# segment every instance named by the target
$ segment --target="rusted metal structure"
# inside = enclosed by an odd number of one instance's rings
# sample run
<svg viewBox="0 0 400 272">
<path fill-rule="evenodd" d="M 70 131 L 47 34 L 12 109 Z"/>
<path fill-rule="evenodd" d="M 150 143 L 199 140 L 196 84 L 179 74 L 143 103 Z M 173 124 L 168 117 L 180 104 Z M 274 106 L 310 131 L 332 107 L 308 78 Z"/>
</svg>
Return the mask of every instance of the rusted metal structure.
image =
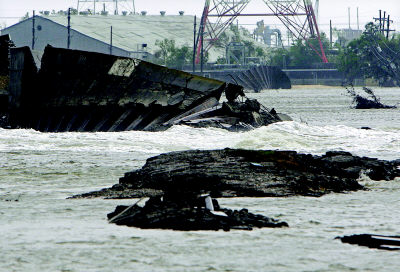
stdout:
<svg viewBox="0 0 400 272">
<path fill-rule="evenodd" d="M 236 18 L 240 16 L 253 16 L 257 17 L 268 16 L 272 16 L 276 17 L 280 20 L 296 39 L 303 39 L 321 59 L 321 62 L 328 63 L 324 48 L 322 42 L 314 9 L 311 0 L 263 0 L 269 12 L 255 14 L 244 12 L 251 0 L 239 0 L 235 1 L 223 0 L 206 0 L 204 9 L 200 25 L 196 44 L 197 52 L 196 63 L 201 62 L 201 51 L 208 51 L 219 37 Z M 309 39 L 318 39 L 318 47 L 313 46 Z"/>
</svg>

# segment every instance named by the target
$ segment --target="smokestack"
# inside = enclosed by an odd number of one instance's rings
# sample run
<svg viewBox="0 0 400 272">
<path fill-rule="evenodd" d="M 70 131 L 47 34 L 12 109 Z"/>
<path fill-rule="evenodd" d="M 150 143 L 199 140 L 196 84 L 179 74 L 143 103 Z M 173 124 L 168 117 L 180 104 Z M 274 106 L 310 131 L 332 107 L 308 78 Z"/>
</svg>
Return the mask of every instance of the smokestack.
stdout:
<svg viewBox="0 0 400 272">
<path fill-rule="evenodd" d="M 350 7 L 348 7 L 348 17 L 349 29 L 351 29 L 351 20 Z"/>
<path fill-rule="evenodd" d="M 359 7 L 357 7 L 357 30 L 360 30 L 359 19 Z"/>
</svg>

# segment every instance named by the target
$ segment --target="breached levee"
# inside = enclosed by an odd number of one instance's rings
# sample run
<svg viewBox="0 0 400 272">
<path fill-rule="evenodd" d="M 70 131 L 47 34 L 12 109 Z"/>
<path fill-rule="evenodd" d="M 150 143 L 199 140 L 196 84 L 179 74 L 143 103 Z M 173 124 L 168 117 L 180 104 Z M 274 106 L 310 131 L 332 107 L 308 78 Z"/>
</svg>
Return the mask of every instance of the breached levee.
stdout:
<svg viewBox="0 0 400 272">
<path fill-rule="evenodd" d="M 133 130 L 156 131 L 163 130 L 175 124 L 184 124 L 200 127 L 208 126 L 219 127 L 231 130 L 246 130 L 276 122 L 287 120 L 286 116 L 278 114 L 265 108 L 255 100 L 240 102 L 237 98 L 244 95 L 242 86 L 202 77 L 156 65 L 145 61 L 97 53 L 56 48 L 47 45 L 41 61 L 41 67 L 38 72 L 29 48 L 11 48 L 10 79 L 10 127 L 31 128 L 45 132 L 92 131 L 122 131 Z M 228 101 L 223 103 L 218 102 L 224 93 Z"/>
</svg>

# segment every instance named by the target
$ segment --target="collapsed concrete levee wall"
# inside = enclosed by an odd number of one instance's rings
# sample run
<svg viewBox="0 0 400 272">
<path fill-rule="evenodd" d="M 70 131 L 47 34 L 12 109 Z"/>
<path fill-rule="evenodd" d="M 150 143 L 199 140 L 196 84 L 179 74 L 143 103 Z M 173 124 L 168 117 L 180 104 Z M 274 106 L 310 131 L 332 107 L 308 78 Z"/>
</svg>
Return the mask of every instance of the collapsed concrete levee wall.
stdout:
<svg viewBox="0 0 400 272">
<path fill-rule="evenodd" d="M 216 106 L 223 92 L 230 89 L 235 89 L 239 87 L 220 81 L 202 77 L 152 64 L 144 61 L 97 53 L 55 48 L 47 46 L 42 59 L 41 69 L 36 72 L 32 56 L 27 48 L 12 49 L 11 54 L 12 77 L 10 86 L 12 104 L 14 109 L 13 120 L 19 127 L 32 128 L 42 131 L 50 132 L 73 131 L 113 131 L 136 130 L 159 130 L 172 119 L 177 116 L 181 116 L 195 108 L 199 111 Z"/>
<path fill-rule="evenodd" d="M 28 47 L 11 49 L 10 78 L 10 121 L 7 127 L 16 128 L 30 128 L 45 132 L 64 132 L 75 131 L 82 132 L 142 130 L 147 131 L 157 131 L 164 130 L 174 125 L 182 124 L 197 127 L 214 127 L 227 129 L 233 131 L 249 130 L 276 122 L 290 119 L 264 107 L 256 101 L 248 99 L 244 102 L 237 97 L 245 96 L 242 86 L 171 69 L 140 60 L 92 52 L 55 48 L 47 46 L 41 60 L 41 67 L 39 71 Z M 228 101 L 221 103 L 219 101 L 223 93 Z"/>
</svg>

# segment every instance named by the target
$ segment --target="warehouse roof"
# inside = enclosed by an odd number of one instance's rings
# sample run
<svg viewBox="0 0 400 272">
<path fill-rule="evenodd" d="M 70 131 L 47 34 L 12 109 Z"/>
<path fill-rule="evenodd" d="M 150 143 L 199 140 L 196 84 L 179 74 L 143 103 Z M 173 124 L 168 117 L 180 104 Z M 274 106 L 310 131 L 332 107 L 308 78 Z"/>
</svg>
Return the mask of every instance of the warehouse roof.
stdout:
<svg viewBox="0 0 400 272">
<path fill-rule="evenodd" d="M 177 46 L 187 45 L 192 47 L 193 41 L 193 30 L 194 16 L 180 15 L 174 16 L 148 15 L 144 16 L 140 15 L 130 15 L 126 16 L 110 15 L 106 16 L 98 15 L 89 15 L 85 16 L 79 15 L 73 15 L 71 18 L 71 28 L 86 35 L 107 43 L 110 41 L 110 28 L 112 25 L 113 31 L 113 45 L 128 51 L 136 51 L 140 49 L 142 44 L 147 44 L 149 53 L 154 53 L 158 48 L 155 44 L 157 40 L 170 39 L 175 40 Z M 62 25 L 67 26 L 67 16 L 58 15 L 43 16 Z"/>
<path fill-rule="evenodd" d="M 71 28 L 76 31 L 92 38 L 108 44 L 110 43 L 110 28 L 112 25 L 113 33 L 113 46 L 129 52 L 143 51 L 142 45 L 147 44 L 146 51 L 153 54 L 160 49 L 155 45 L 157 40 L 172 39 L 178 47 L 185 45 L 193 47 L 193 32 L 194 16 L 190 15 L 144 15 L 135 15 L 71 15 Z M 62 14 L 49 14 L 51 15 L 36 16 L 63 26 L 67 27 L 68 23 L 68 19 L 66 15 Z M 225 49 L 221 48 L 213 47 L 208 52 L 210 61 L 216 61 L 218 57 L 224 55 Z M 267 49 L 266 45 L 259 43 L 251 38 L 244 35 L 243 40 L 253 41 L 256 45 Z M 233 36 L 234 34 L 227 30 L 228 36 Z M 32 19 L 30 18 L 17 24 L 16 25 Z M 201 21 L 197 19 L 197 27 Z M 15 25 L 6 28 L 11 28 Z"/>
</svg>

